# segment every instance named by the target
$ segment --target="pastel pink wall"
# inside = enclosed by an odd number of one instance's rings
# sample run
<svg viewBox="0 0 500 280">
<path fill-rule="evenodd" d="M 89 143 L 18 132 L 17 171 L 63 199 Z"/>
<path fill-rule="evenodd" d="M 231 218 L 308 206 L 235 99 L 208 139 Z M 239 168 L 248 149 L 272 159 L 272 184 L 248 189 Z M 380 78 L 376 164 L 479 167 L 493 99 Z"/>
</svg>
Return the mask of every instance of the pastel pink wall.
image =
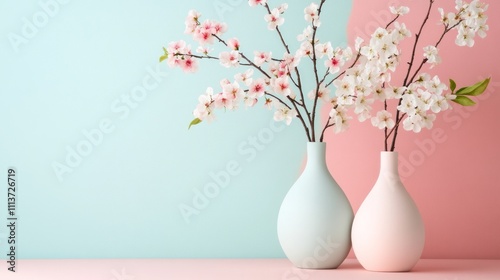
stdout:
<svg viewBox="0 0 500 280">
<path fill-rule="evenodd" d="M 489 22 L 490 31 L 485 39 L 477 39 L 474 48 L 458 47 L 454 44 L 455 32 L 446 38 L 439 48 L 443 63 L 431 70 L 424 68 L 426 72 L 439 75 L 442 80 L 455 79 L 459 86 L 471 84 L 490 75 L 493 79 L 488 91 L 479 101 L 477 106 L 469 108 L 454 106 L 454 110 L 439 114 L 433 130 L 426 130 L 418 134 L 402 131 L 397 143 L 401 161 L 400 171 L 405 185 L 415 200 L 422 214 L 426 227 L 426 244 L 422 258 L 500 258 L 500 117 L 498 113 L 500 106 L 500 17 L 500 1 L 489 0 Z M 379 153 L 383 148 L 383 133 L 367 122 L 361 124 L 354 122 L 347 134 L 335 135 L 329 134 L 328 165 L 334 176 L 345 191 L 356 212 L 376 180 L 379 166 Z M 413 33 L 417 31 L 428 6 L 428 1 L 380 0 L 354 0 L 352 13 L 349 25 L 349 41 L 353 42 L 356 36 L 365 36 L 374 30 L 376 26 L 385 26 L 389 15 L 388 4 L 410 6 L 411 12 L 399 20 L 407 25 Z M 455 0 L 436 0 L 429 23 L 424 30 L 425 35 L 422 40 L 429 43 L 420 45 L 419 51 L 426 44 L 435 43 L 443 27 L 438 24 L 437 6 L 452 10 Z M 423 57 L 420 51 L 417 55 L 419 60 Z M 402 51 L 408 53 L 408 47 Z"/>
</svg>

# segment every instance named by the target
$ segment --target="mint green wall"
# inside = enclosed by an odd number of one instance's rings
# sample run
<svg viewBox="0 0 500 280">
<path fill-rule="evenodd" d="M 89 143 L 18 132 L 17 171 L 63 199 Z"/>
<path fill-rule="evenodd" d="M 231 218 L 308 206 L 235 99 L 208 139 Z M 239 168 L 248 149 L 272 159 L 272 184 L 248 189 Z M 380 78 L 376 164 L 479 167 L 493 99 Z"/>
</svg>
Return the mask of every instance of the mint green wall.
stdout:
<svg viewBox="0 0 500 280">
<path fill-rule="evenodd" d="M 192 7 L 203 13 L 203 17 L 224 20 L 229 26 L 227 37 L 239 36 L 243 51 L 272 49 L 275 54 L 284 52 L 275 34 L 267 30 L 263 17 L 263 9 L 251 9 L 244 0 L 196 1 L 98 1 L 70 1 L 43 0 L 39 1 L 0 1 L 0 95 L 0 175 L 0 224 L 6 223 L 6 177 L 8 167 L 13 166 L 18 169 L 18 258 L 240 257 L 284 257 L 277 239 L 275 227 L 279 206 L 288 189 L 297 177 L 305 154 L 305 136 L 298 122 L 282 131 L 283 124 L 270 122 L 273 113 L 262 108 L 218 113 L 218 121 L 186 130 L 198 97 L 209 86 L 217 86 L 220 78 L 233 76 L 235 72 L 227 71 L 214 62 L 202 62 L 198 73 L 190 75 L 157 63 L 162 47 L 170 41 L 189 38 L 183 34 L 185 16 Z M 345 42 L 345 30 L 351 4 L 350 0 L 328 1 L 324 10 L 322 38 L 338 43 Z M 193 199 L 200 203 L 196 193 L 214 181 L 212 175 L 228 169 L 233 172 L 226 187 L 205 202 L 206 206 L 187 218 L 182 216 L 179 207 L 194 207 Z M 295 37 L 306 26 L 301 12 L 309 1 L 292 1 L 283 28 L 293 48 L 297 46 Z M 0 256 L 6 256 L 6 226 L 0 226 Z M 86 155 L 78 159 L 71 151 L 79 149 Z M 61 168 L 60 180 L 54 171 L 54 164 Z M 45 9 L 41 3 L 51 3 Z M 145 82 L 148 89 L 140 89 Z M 35 20 L 38 26 L 29 26 Z"/>
</svg>

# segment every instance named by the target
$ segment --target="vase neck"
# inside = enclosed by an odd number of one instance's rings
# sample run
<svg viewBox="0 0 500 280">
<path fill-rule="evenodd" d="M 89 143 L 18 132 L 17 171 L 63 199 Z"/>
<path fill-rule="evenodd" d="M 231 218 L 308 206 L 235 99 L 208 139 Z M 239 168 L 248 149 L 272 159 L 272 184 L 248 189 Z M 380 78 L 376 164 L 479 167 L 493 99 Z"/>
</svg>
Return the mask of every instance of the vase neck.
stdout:
<svg viewBox="0 0 500 280">
<path fill-rule="evenodd" d="M 317 166 L 324 166 L 326 169 L 326 143 L 322 142 L 308 142 L 307 145 L 307 161 L 306 168 L 310 166 L 315 166 L 317 169 Z"/>
<path fill-rule="evenodd" d="M 396 152 L 381 152 L 380 163 L 380 173 L 391 173 L 397 175 L 399 175 L 398 170 L 398 153 Z"/>
</svg>

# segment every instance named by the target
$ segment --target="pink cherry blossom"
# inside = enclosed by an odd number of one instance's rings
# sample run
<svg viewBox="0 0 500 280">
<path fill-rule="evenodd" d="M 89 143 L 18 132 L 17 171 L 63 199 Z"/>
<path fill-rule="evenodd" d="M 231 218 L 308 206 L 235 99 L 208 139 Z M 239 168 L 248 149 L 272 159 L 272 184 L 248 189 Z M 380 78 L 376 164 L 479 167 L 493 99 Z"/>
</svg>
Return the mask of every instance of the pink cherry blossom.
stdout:
<svg viewBox="0 0 500 280">
<path fill-rule="evenodd" d="M 185 54 L 189 54 L 191 53 L 190 46 L 187 45 L 185 41 L 181 40 L 180 41 L 172 42 L 168 45 L 167 49 L 168 55 L 167 63 L 170 67 L 181 66 Z"/>
<path fill-rule="evenodd" d="M 194 33 L 195 29 L 199 23 L 199 18 L 201 17 L 201 13 L 198 12 L 194 10 L 190 10 L 188 13 L 188 16 L 186 17 L 185 24 L 185 32 L 186 34 L 190 34 Z"/>
<path fill-rule="evenodd" d="M 220 85 L 222 88 L 227 85 L 232 83 L 231 82 L 230 80 L 229 82 L 229 80 L 225 78 L 226 79 L 222 79 L 219 84 L 220 84 Z"/>
<path fill-rule="evenodd" d="M 204 44 L 213 44 L 214 40 L 214 37 L 212 36 L 212 32 L 211 28 L 208 29 L 204 27 L 198 26 L 195 30 L 193 34 L 193 39 L 203 45 Z"/>
<path fill-rule="evenodd" d="M 272 53 L 270 52 L 263 52 L 255 51 L 254 54 L 254 64 L 255 64 L 260 67 L 263 63 L 268 62 L 272 59 L 271 58 Z"/>
<path fill-rule="evenodd" d="M 199 46 L 196 50 L 197 53 L 202 53 L 200 54 L 208 55 L 211 50 L 211 49 L 206 46 Z"/>
<path fill-rule="evenodd" d="M 232 109 L 233 107 L 233 99 L 231 95 L 229 95 L 222 93 L 220 93 L 214 96 L 214 102 L 215 108 L 222 109 L 220 108 Z"/>
<path fill-rule="evenodd" d="M 227 25 L 224 23 L 218 22 L 214 22 L 213 25 L 213 33 L 218 36 L 220 36 L 224 34 L 227 30 Z"/>
<path fill-rule="evenodd" d="M 180 66 L 183 71 L 189 73 L 193 73 L 197 71 L 198 67 L 198 63 L 196 59 L 190 56 L 181 61 Z"/>
<path fill-rule="evenodd" d="M 242 93 L 242 91 L 238 83 L 236 82 L 232 82 L 234 83 L 225 84 L 223 87 L 223 93 L 228 96 L 230 96 L 232 100 L 234 100 L 240 97 Z"/>
<path fill-rule="evenodd" d="M 220 64 L 227 68 L 240 66 L 239 65 L 239 60 L 240 56 L 239 52 L 235 51 L 230 51 L 232 52 L 221 52 L 219 56 Z"/>
<path fill-rule="evenodd" d="M 286 72 L 282 74 L 287 74 L 298 66 L 300 62 L 300 56 L 292 55 L 294 54 L 285 53 L 283 57 L 282 61 L 280 64 L 280 68 L 282 68 Z"/>
<path fill-rule="evenodd" d="M 214 119 L 213 111 L 214 107 L 213 96 L 213 90 L 210 86 L 206 91 L 206 94 L 199 96 L 198 101 L 199 102 L 197 106 L 193 112 L 193 115 L 201 120 L 206 120 L 210 121 Z"/>
<path fill-rule="evenodd" d="M 297 40 L 301 42 L 305 40 L 309 41 L 310 43 L 312 40 L 313 29 L 309 24 L 303 31 L 303 33 L 302 33 L 297 36 Z"/>
<path fill-rule="evenodd" d="M 264 19 L 268 22 L 268 28 L 269 30 L 273 30 L 284 23 L 284 18 L 281 17 L 280 11 L 276 8 L 274 8 L 271 12 L 270 14 L 265 15 Z"/>
<path fill-rule="evenodd" d="M 254 70 L 250 68 L 243 73 L 239 73 L 234 75 L 235 80 L 243 82 L 245 85 L 249 86 L 252 82 L 253 81 L 252 77 Z"/>
<path fill-rule="evenodd" d="M 321 44 L 317 44 L 315 47 L 317 57 L 321 59 L 322 58 L 325 56 L 329 56 L 333 55 L 333 48 L 330 42 L 326 42 L 328 43 Z"/>
<path fill-rule="evenodd" d="M 313 49 L 312 44 L 308 41 L 303 41 L 301 44 L 300 48 L 296 51 L 296 56 L 300 57 L 304 57 L 307 56 L 312 57 L 313 53 Z"/>
<path fill-rule="evenodd" d="M 248 1 L 249 5 L 249 6 L 253 7 L 258 5 L 262 5 L 266 4 L 267 0 L 250 0 Z"/>
<path fill-rule="evenodd" d="M 340 71 L 341 61 L 340 59 L 334 56 L 332 56 L 332 57 L 325 61 L 325 66 L 329 69 L 329 73 L 334 74 Z"/>
<path fill-rule="evenodd" d="M 279 77 L 278 76 L 280 69 L 280 65 L 275 61 L 270 61 L 268 65 L 269 66 L 269 70 L 275 77 Z"/>
<path fill-rule="evenodd" d="M 319 99 L 323 100 L 325 102 L 330 102 L 330 97 L 329 95 L 330 91 L 329 89 L 324 87 L 324 85 L 322 85 L 319 89 L 317 94 Z M 316 94 L 316 89 L 312 89 L 308 94 L 308 98 L 313 99 L 315 98 Z"/>
<path fill-rule="evenodd" d="M 230 49 L 234 50 L 238 51 L 240 47 L 240 44 L 238 39 L 236 38 L 233 38 L 229 39 L 227 43 L 229 48 L 232 48 Z"/>
<path fill-rule="evenodd" d="M 320 26 L 319 16 L 318 11 L 319 7 L 317 4 L 313 3 L 312 3 L 304 9 L 304 17 L 306 21 L 311 23 L 315 26 L 317 27 Z"/>
<path fill-rule="evenodd" d="M 258 101 L 258 99 L 256 98 L 254 98 L 246 96 L 245 98 L 244 96 L 244 100 L 243 100 L 246 107 L 253 107 Z"/>
<path fill-rule="evenodd" d="M 274 103 L 273 99 L 267 98 L 265 100 L 264 107 L 265 107 L 270 110 L 273 108 L 275 101 Z"/>
<path fill-rule="evenodd" d="M 288 77 L 286 76 L 278 78 L 277 78 L 274 80 L 273 87 L 274 92 L 285 96 L 289 96 L 291 95 L 291 91 Z"/>
<path fill-rule="evenodd" d="M 277 8 L 280 13 L 283 14 L 288 8 L 288 4 L 286 3 L 281 4 L 278 8 Z"/>
<path fill-rule="evenodd" d="M 214 22 L 210 20 L 205 20 L 204 22 L 200 24 L 200 28 L 205 30 L 211 33 L 214 33 Z"/>
<path fill-rule="evenodd" d="M 264 95 L 266 86 L 264 80 L 260 78 L 253 81 L 249 86 L 248 92 L 247 95 L 254 98 L 261 97 Z"/>
</svg>

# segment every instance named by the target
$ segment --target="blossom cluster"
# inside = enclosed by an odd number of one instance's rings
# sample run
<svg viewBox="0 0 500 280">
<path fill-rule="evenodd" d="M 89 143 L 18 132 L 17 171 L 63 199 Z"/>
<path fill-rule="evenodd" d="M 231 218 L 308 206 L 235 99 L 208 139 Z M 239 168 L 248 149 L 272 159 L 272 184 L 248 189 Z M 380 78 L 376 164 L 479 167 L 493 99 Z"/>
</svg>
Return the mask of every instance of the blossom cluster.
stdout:
<svg viewBox="0 0 500 280">
<path fill-rule="evenodd" d="M 195 51 L 183 40 L 170 43 L 164 50 L 166 54 L 159 60 L 167 60 L 169 67 L 178 67 L 187 72 L 195 72 L 198 68 L 198 60 L 205 59 L 218 60 L 223 67 L 246 69 L 236 73 L 232 79 L 224 79 L 219 83 L 220 91 L 210 87 L 199 98 L 194 113 L 195 123 L 214 120 L 216 109 L 235 110 L 241 106 L 252 107 L 261 102 L 266 107 L 274 110 L 274 119 L 290 124 L 294 118 L 299 118 L 310 141 L 316 141 L 315 128 L 316 109 L 319 101 L 330 108 L 329 118 L 323 126 L 320 142 L 326 129 L 332 127 L 335 133 L 345 131 L 349 126 L 352 111 L 360 122 L 369 120 L 373 126 L 385 130 L 386 150 L 388 136 L 401 124 L 405 130 L 419 132 L 424 128 L 432 128 L 437 113 L 451 108 L 450 103 L 457 97 L 438 76 L 421 72 L 425 64 L 431 69 L 440 63 L 439 46 L 444 36 L 453 30 L 457 30 L 456 45 L 473 47 L 476 34 L 484 38 L 488 29 L 486 11 L 489 6 L 477 0 L 468 1 L 456 0 L 455 11 L 446 13 L 442 8 L 438 8 L 443 29 L 442 35 L 436 43 L 425 45 L 421 51 L 421 58 L 415 58 L 421 33 L 414 34 L 398 19 L 411 11 L 408 6 L 389 7 L 394 19 L 385 26 L 377 28 L 370 38 L 357 38 L 352 47 L 335 47 L 329 42 L 320 41 L 316 33 L 321 24 L 321 9 L 326 0 L 321 0 L 320 4 L 312 3 L 304 8 L 304 19 L 307 24 L 302 33 L 296 37 L 300 45 L 294 52 L 290 50 L 280 30 L 285 21 L 284 15 L 289 7 L 286 3 L 273 8 L 269 7 L 268 0 L 248 0 L 250 7 L 264 7 L 266 13 L 264 17 L 268 29 L 277 32 L 283 44 L 284 54 L 276 55 L 269 51 L 255 50 L 252 55 L 242 52 L 239 38 L 223 38 L 227 30 L 227 24 L 212 20 L 201 21 L 201 14 L 194 10 L 189 11 L 185 24 L 185 31 L 198 45 Z M 317 83 L 309 91 L 302 86 L 299 65 L 304 60 L 312 61 Z M 415 38 L 411 59 L 408 63 L 401 64 L 402 56 L 401 43 L 411 37 Z M 405 81 L 393 81 L 391 74 L 404 67 Z M 225 50 L 213 55 L 214 44 L 220 44 Z M 374 111 L 376 100 L 385 103 L 382 110 Z M 396 105 L 391 113 L 388 104 Z M 429 14 L 423 20 L 422 27 L 426 24 Z M 435 1 L 430 0 L 429 13 Z"/>
<path fill-rule="evenodd" d="M 482 38 L 486 38 L 486 32 L 490 29 L 486 23 L 487 17 L 485 13 L 488 9 L 488 5 L 477 0 L 473 0 L 469 4 L 462 0 L 456 0 L 455 12 L 446 13 L 442 8 L 438 8 L 441 18 L 441 22 L 447 27 L 458 26 L 458 33 L 455 41 L 458 46 L 467 46 L 472 47 L 474 44 L 474 39 L 476 34 Z"/>
<path fill-rule="evenodd" d="M 193 55 L 192 47 L 182 40 L 170 43 L 166 49 L 168 66 L 179 67 L 186 72 L 193 72 L 197 70 L 199 58 L 217 59 L 221 65 L 228 68 L 242 66 L 251 66 L 244 72 L 235 74 L 233 80 L 223 79 L 220 83 L 221 91 L 215 93 L 213 88 L 209 87 L 204 94 L 199 97 L 199 102 L 193 113 L 197 119 L 210 121 L 215 119 L 215 109 L 223 109 L 236 110 L 242 102 L 246 107 L 252 107 L 258 103 L 259 99 L 264 98 L 264 106 L 275 110 L 274 117 L 275 121 L 284 121 L 289 125 L 298 112 L 291 103 L 296 102 L 297 92 L 302 90 L 293 86 L 292 75 L 303 57 L 313 58 L 313 48 L 317 49 L 319 58 L 329 58 L 325 63 L 332 73 L 338 72 L 343 63 L 350 58 L 347 51 L 332 48 L 331 43 L 313 45 L 310 40 L 314 28 L 320 25 L 319 16 L 319 6 L 313 3 L 304 9 L 304 19 L 310 24 L 298 38 L 302 43 L 300 48 L 294 53 L 286 52 L 277 58 L 273 57 L 272 52 L 260 51 L 254 51 L 253 58 L 248 58 L 240 52 L 240 42 L 237 37 L 225 40 L 221 37 L 227 30 L 227 24 L 209 20 L 201 21 L 201 13 L 194 10 L 190 10 L 185 21 L 185 33 L 191 35 L 193 40 L 200 44 Z M 282 4 L 275 8 L 271 9 L 265 0 L 250 0 L 249 5 L 253 7 L 261 5 L 269 9 L 269 13 L 264 16 L 268 29 L 275 30 L 284 23 L 283 15 L 288 8 L 288 4 Z M 221 52 L 216 56 L 212 56 L 210 46 L 217 42 L 221 43 L 229 49 Z M 317 91 L 323 101 L 330 102 L 329 90 L 323 86 Z M 313 100 L 316 90 L 311 90 L 308 95 Z M 254 70 L 258 71 L 259 77 L 255 77 Z"/>
<path fill-rule="evenodd" d="M 372 34 L 370 40 L 365 45 L 361 38 L 357 38 L 355 47 L 359 55 L 358 61 L 352 68 L 348 69 L 342 78 L 334 82 L 339 103 L 344 105 L 353 107 L 359 121 L 371 120 L 372 125 L 381 129 L 392 129 L 401 122 L 405 130 L 416 132 L 420 132 L 422 128 L 432 128 L 437 113 L 451 108 L 449 102 L 457 97 L 448 91 L 448 86 L 441 81 L 439 77 L 419 72 L 420 67 L 412 73 L 413 57 L 406 78 L 403 84 L 391 81 L 391 73 L 396 71 L 400 63 L 401 51 L 400 43 L 406 39 L 412 37 L 411 31 L 406 28 L 405 24 L 395 20 L 392 25 L 387 26 L 386 28 L 380 27 Z M 456 12 L 451 12 L 445 15 L 442 8 L 438 9 L 441 14 L 441 21 L 444 27 L 443 36 L 453 29 L 457 29 L 458 33 L 455 41 L 458 46 L 472 46 L 474 42 L 474 37 L 476 33 L 483 38 L 487 29 L 485 12 L 488 6 L 476 0 L 466 4 L 463 0 L 456 0 Z M 422 64 L 427 63 L 432 68 L 441 62 L 438 46 L 440 41 L 434 45 L 428 45 L 423 48 L 423 57 Z M 378 100 L 386 103 L 392 99 L 400 100 L 397 107 L 399 117 L 394 116 L 385 108 L 374 113 L 371 104 Z M 410 11 L 409 7 L 390 7 L 390 11 L 398 18 Z"/>
</svg>

